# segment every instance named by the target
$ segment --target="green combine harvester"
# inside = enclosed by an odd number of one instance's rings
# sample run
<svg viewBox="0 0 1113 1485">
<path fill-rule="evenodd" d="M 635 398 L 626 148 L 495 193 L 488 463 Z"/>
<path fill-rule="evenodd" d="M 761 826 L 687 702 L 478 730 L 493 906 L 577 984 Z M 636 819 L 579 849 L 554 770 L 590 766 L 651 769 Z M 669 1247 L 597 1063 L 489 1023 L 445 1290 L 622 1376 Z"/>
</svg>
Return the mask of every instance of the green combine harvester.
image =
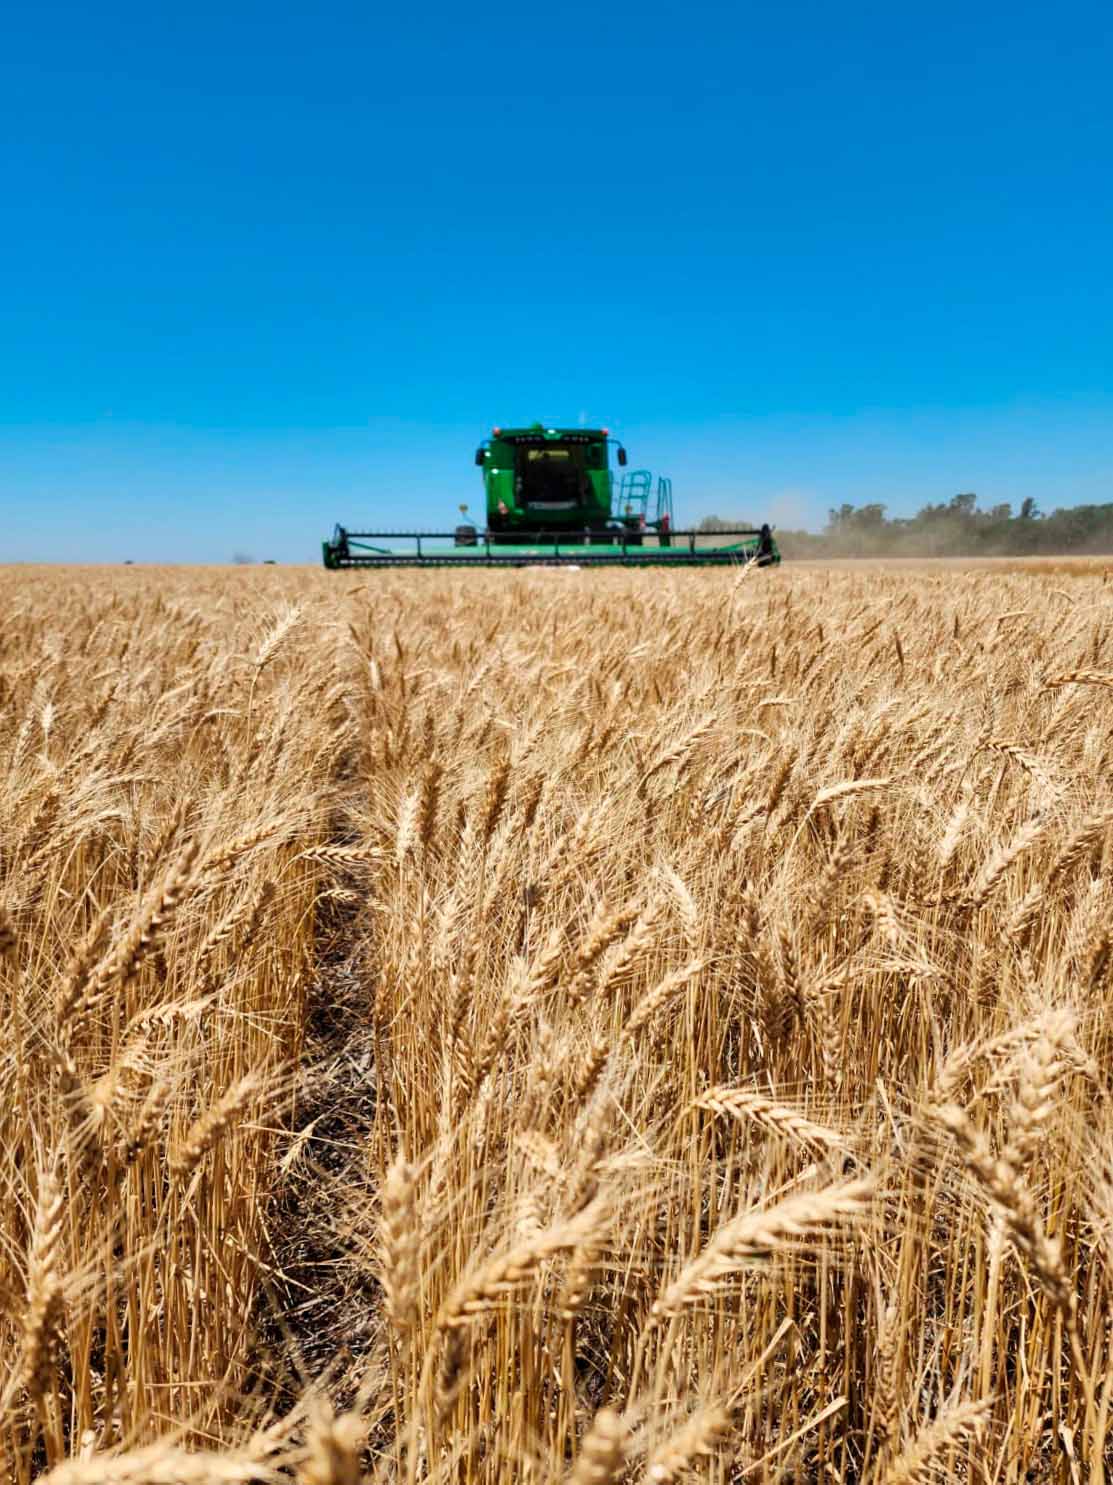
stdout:
<svg viewBox="0 0 1113 1485">
<path fill-rule="evenodd" d="M 671 480 L 643 470 L 626 470 L 627 452 L 605 429 L 550 428 L 538 423 L 526 428 L 494 428 L 475 453 L 485 489 L 486 521 L 481 529 L 467 519 L 467 505 L 459 507 L 465 521 L 448 532 L 356 531 L 337 525 L 332 538 L 322 543 L 325 568 L 390 567 L 436 567 L 615 566 L 704 567 L 753 562 L 764 567 L 782 560 L 769 526 L 705 533 L 674 529 Z M 611 472 L 609 450 L 613 442 L 621 478 Z"/>
</svg>

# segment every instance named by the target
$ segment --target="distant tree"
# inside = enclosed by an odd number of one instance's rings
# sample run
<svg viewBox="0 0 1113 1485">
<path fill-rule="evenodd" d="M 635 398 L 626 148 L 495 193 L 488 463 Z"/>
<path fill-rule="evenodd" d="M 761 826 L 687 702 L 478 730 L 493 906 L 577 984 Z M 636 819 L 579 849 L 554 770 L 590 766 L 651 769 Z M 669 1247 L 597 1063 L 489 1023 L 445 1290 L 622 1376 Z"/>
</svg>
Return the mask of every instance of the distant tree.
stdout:
<svg viewBox="0 0 1113 1485">
<path fill-rule="evenodd" d="M 1024 500 L 1017 515 L 1008 502 L 979 511 L 974 492 L 962 492 L 943 502 L 926 504 L 912 517 L 887 518 L 885 504 L 873 503 L 858 507 L 846 502 L 828 511 L 828 522 L 822 533 L 777 529 L 778 543 L 786 557 L 951 557 L 1086 553 L 1113 554 L 1113 504 L 1060 508 L 1045 516 L 1031 496 Z M 714 531 L 745 522 L 726 522 L 712 515 L 701 524 L 704 531 Z"/>
<path fill-rule="evenodd" d="M 886 506 L 881 503 L 868 503 L 855 512 L 855 524 L 863 527 L 875 529 L 885 526 L 885 516 Z"/>
<path fill-rule="evenodd" d="M 828 514 L 828 525 L 832 528 L 837 528 L 849 525 L 856 514 L 854 506 L 848 503 L 843 503 L 840 507 L 829 509 Z"/>
<path fill-rule="evenodd" d="M 255 560 L 252 555 L 241 552 L 235 552 L 232 557 L 233 564 L 240 565 L 252 565 Z"/>
</svg>

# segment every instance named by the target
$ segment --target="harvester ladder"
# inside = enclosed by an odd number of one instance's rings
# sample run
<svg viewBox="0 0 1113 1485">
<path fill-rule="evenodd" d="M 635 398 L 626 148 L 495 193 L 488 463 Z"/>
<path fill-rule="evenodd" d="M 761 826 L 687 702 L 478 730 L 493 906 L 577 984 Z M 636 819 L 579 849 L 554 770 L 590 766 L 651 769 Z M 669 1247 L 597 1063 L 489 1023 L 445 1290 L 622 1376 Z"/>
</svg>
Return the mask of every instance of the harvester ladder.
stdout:
<svg viewBox="0 0 1113 1485">
<path fill-rule="evenodd" d="M 629 516 L 648 518 L 648 508 L 652 485 L 652 472 L 646 469 L 628 470 L 622 477 L 617 510 L 612 514 L 621 519 L 625 519 Z"/>
<path fill-rule="evenodd" d="M 651 470 L 640 469 L 626 472 L 622 478 L 615 517 L 624 521 L 631 518 L 640 519 L 643 524 L 660 528 L 661 519 L 667 517 L 666 530 L 673 525 L 672 480 L 664 476 L 657 476 L 655 492 Z M 654 500 L 653 515 L 650 519 L 650 499 Z"/>
</svg>

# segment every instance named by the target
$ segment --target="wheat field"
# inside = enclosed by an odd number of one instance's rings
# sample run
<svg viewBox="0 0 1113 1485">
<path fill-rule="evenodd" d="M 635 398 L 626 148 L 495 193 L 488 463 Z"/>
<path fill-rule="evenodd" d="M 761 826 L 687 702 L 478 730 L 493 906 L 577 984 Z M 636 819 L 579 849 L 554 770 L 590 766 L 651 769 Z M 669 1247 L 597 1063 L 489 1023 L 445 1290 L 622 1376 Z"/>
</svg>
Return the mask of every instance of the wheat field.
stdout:
<svg viewBox="0 0 1113 1485">
<path fill-rule="evenodd" d="M 761 1481 L 1097 1481 L 1103 1479 L 1113 1382 L 1113 1115 L 1108 1094 L 1113 1014 L 1113 583 L 1100 562 L 1031 567 L 808 568 L 722 573 L 329 574 L 306 570 L 0 569 L 0 1182 L 0 1450 L 6 1479 L 72 1485 L 272 1482 L 527 1485 Z"/>
</svg>

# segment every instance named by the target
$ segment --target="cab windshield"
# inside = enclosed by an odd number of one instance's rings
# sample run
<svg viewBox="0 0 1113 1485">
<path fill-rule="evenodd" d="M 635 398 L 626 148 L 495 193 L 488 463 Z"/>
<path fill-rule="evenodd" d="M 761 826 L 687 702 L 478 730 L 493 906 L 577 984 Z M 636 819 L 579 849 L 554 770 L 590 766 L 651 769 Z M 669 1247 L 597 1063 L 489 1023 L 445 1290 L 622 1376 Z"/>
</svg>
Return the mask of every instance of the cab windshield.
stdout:
<svg viewBox="0 0 1113 1485">
<path fill-rule="evenodd" d="M 541 447 L 519 447 L 517 458 L 517 491 L 519 504 L 552 508 L 570 508 L 582 504 L 587 494 L 587 478 L 585 472 L 584 445 L 565 446 L 548 444 Z"/>
</svg>

